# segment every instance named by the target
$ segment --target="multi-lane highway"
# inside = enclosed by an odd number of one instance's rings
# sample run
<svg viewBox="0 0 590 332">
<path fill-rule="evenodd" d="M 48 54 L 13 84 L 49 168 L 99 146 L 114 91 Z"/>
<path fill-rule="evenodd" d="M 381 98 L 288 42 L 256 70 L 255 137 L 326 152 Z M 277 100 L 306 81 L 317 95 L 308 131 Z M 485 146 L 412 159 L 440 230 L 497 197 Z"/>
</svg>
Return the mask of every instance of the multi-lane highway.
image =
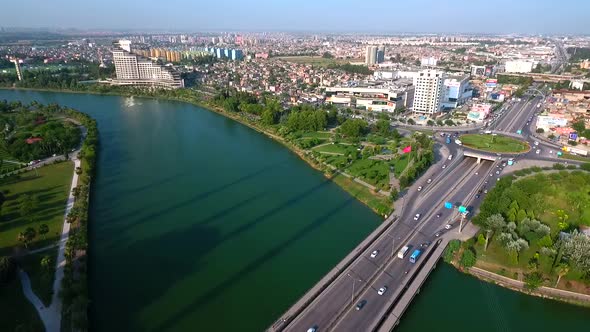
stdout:
<svg viewBox="0 0 590 332">
<path fill-rule="evenodd" d="M 388 219 L 389 224 L 371 241 L 355 254 L 343 269 L 336 271 L 330 281 L 322 286 L 297 310 L 293 309 L 269 330 L 276 331 L 305 331 L 311 328 L 320 331 L 374 331 L 388 312 L 408 287 L 413 275 L 418 272 L 418 264 L 411 263 L 408 258 L 416 248 L 427 252 L 440 237 L 455 237 L 459 229 L 460 216 L 456 208 L 460 205 L 466 206 L 475 211 L 480 202 L 502 174 L 502 159 L 492 154 L 478 164 L 475 158 L 463 157 L 463 152 L 470 150 L 455 144 L 444 144 L 444 138 L 435 134 L 438 145 L 446 145 L 446 153 L 405 193 L 403 208 L 395 211 L 396 217 Z M 506 110 L 488 128 L 494 132 L 519 137 L 528 141 L 533 148 L 528 155 L 518 156 L 522 159 L 559 161 L 555 155 L 556 147 L 542 142 L 537 143 L 531 136 L 534 117 L 538 104 L 543 102 L 543 97 L 526 98 L 509 104 Z M 410 247 L 406 256 L 400 259 L 397 254 L 405 245 Z M 453 204 L 452 210 L 444 207 L 445 201 Z M 538 155 L 535 150 L 542 150 Z"/>
<path fill-rule="evenodd" d="M 455 145 L 449 145 L 456 156 L 451 161 L 447 159 L 439 161 L 428 174 L 432 180 L 429 184 L 425 176 L 418 184 L 424 188 L 418 192 L 415 185 L 406 198 L 406 206 L 396 222 L 350 265 L 347 271 L 343 273 L 309 305 L 286 327 L 285 331 L 304 331 L 312 326 L 323 327 L 322 330 L 365 331 L 382 317 L 378 313 L 385 308 L 385 304 L 392 300 L 404 278 L 413 272 L 414 265 L 408 261 L 409 254 L 405 259 L 396 258 L 397 253 L 404 245 L 411 245 L 413 251 L 425 243 L 432 242 L 437 239 L 436 234 L 443 235 L 445 231 L 444 226 L 451 223 L 452 227 L 448 232 L 457 231 L 459 218 L 443 207 L 446 201 L 465 204 L 474 198 L 475 192 L 487 178 L 487 174 L 493 165 L 490 161 L 477 164 L 475 159 L 456 157 L 460 152 Z M 367 301 L 362 310 L 356 310 L 356 306 L 362 299 Z M 378 295 L 377 291 L 384 286 L 389 289 L 382 295 Z M 417 213 L 421 214 L 417 221 L 413 219 Z M 374 251 L 379 252 L 372 257 Z M 448 166 L 442 170 L 442 165 Z"/>
</svg>

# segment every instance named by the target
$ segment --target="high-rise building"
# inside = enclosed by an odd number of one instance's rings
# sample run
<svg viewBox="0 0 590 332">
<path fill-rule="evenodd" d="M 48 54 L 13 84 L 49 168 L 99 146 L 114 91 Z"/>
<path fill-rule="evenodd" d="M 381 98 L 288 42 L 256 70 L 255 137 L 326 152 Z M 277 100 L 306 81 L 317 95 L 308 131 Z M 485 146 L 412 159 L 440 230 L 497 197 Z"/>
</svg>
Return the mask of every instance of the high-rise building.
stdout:
<svg viewBox="0 0 590 332">
<path fill-rule="evenodd" d="M 377 53 L 378 49 L 377 46 L 367 46 L 366 50 L 365 61 L 366 65 L 369 66 L 373 65 L 377 63 Z"/>
<path fill-rule="evenodd" d="M 377 63 L 383 63 L 385 60 L 385 47 L 386 46 L 382 45 L 378 47 L 377 54 Z"/>
<path fill-rule="evenodd" d="M 21 81 L 22 81 L 23 77 L 22 76 L 22 71 L 19 60 L 18 58 L 12 58 L 11 57 L 10 62 L 12 62 L 15 64 L 15 68 L 18 80 Z"/>
<path fill-rule="evenodd" d="M 242 50 L 236 49 L 232 49 L 231 52 L 231 59 L 234 60 L 241 60 L 243 58 L 243 54 Z"/>
<path fill-rule="evenodd" d="M 116 85 L 149 86 L 165 88 L 177 88 L 184 87 L 184 83 L 179 74 L 170 66 L 165 66 L 155 63 L 148 59 L 126 50 L 121 45 L 130 49 L 130 43 L 124 42 L 114 43 L 113 54 L 113 61 L 115 65 L 116 79 L 112 80 L 112 84 Z"/>
<path fill-rule="evenodd" d="M 431 115 L 435 115 L 441 112 L 442 107 L 443 91 L 445 75 L 442 71 L 428 69 L 419 72 L 418 74 L 414 79 L 415 93 L 414 91 L 413 111 L 416 113 L 421 113 Z"/>
</svg>

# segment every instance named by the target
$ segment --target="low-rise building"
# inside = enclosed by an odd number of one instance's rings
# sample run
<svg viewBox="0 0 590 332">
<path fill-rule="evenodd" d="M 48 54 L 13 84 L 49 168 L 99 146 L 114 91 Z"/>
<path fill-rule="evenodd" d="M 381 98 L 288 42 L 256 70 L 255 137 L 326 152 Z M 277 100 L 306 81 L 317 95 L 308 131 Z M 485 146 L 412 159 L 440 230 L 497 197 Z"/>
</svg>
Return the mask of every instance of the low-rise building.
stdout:
<svg viewBox="0 0 590 332">
<path fill-rule="evenodd" d="M 467 119 L 472 121 L 481 122 L 485 120 L 488 116 L 490 114 L 492 105 L 488 104 L 474 104 L 469 112 L 467 116 Z"/>
</svg>

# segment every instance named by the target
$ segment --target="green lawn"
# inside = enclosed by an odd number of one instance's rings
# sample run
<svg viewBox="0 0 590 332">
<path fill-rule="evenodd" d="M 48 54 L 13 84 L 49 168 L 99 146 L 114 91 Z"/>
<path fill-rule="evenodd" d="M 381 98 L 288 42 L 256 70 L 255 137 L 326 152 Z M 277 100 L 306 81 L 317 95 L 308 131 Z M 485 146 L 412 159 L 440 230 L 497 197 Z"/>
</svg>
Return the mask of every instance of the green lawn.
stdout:
<svg viewBox="0 0 590 332">
<path fill-rule="evenodd" d="M 366 187 L 353 181 L 353 180 L 344 176 L 340 174 L 338 174 L 331 179 L 354 197 L 368 206 L 375 211 L 382 215 L 391 213 L 392 208 L 392 204 L 389 198 L 384 196 L 372 193 L 372 191 Z"/>
<path fill-rule="evenodd" d="M 329 139 L 332 135 L 332 133 L 325 131 L 320 131 L 316 132 L 307 132 L 302 134 L 302 137 L 307 138 L 308 138 Z"/>
<path fill-rule="evenodd" d="M 580 161 L 586 162 L 590 162 L 590 158 L 585 156 L 578 155 L 574 155 L 567 153 L 563 153 L 561 157 L 561 158 Z"/>
<path fill-rule="evenodd" d="M 48 224 L 49 232 L 44 238 L 37 235 L 31 243 L 28 248 L 42 247 L 54 243 L 59 237 L 63 221 L 66 202 L 70 187 L 73 171 L 73 162 L 68 162 L 40 167 L 37 171 L 32 171 L 0 180 L 0 191 L 4 192 L 7 200 L 3 205 L 0 220 L 0 255 L 5 255 L 13 253 L 17 247 L 23 246 L 17 239 L 19 233 L 23 231 L 28 227 L 32 227 L 38 231 L 40 224 Z M 34 209 L 30 216 L 23 217 L 20 213 L 19 198 L 23 193 L 37 197 L 39 203 Z"/>
<path fill-rule="evenodd" d="M 409 159 L 408 154 L 402 154 L 400 157 L 395 160 L 394 159 L 395 164 L 394 168 L 394 172 L 397 178 L 404 171 L 407 166 L 409 162 Z"/>
<path fill-rule="evenodd" d="M 350 174 L 361 179 L 366 182 L 377 187 L 389 185 L 389 166 L 387 162 L 382 161 L 378 160 L 364 159 L 358 159 L 351 163 L 351 165 L 346 168 L 346 173 Z"/>
<path fill-rule="evenodd" d="M 526 152 L 529 148 L 528 143 L 508 137 L 496 135 L 468 134 L 460 136 L 460 139 L 464 146 L 491 152 L 510 153 Z"/>
<path fill-rule="evenodd" d="M 20 280 L 18 276 L 11 282 L 0 286 L 0 312 L 2 312 L 2 319 L 0 319 L 0 331 L 5 331 L 9 332 L 16 331 L 18 327 L 20 331 L 43 331 L 44 329 L 43 325 L 35 309 L 29 301 L 25 297 L 22 291 Z"/>
</svg>

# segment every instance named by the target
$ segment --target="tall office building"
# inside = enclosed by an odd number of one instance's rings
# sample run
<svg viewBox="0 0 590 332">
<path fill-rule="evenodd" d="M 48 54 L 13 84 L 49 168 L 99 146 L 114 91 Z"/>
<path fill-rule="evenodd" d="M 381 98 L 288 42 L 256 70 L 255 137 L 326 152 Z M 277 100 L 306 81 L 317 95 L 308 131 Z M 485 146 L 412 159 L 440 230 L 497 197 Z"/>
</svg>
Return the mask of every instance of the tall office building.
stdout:
<svg viewBox="0 0 590 332">
<path fill-rule="evenodd" d="M 184 87 L 184 83 L 179 73 L 169 66 L 162 66 L 127 50 L 131 47 L 127 40 L 114 44 L 113 52 L 113 61 L 115 65 L 116 79 L 112 80 L 112 84 L 117 85 L 148 86 L 166 88 L 177 88 Z"/>
<path fill-rule="evenodd" d="M 416 113 L 420 113 L 430 115 L 435 115 L 441 112 L 442 107 L 443 91 L 445 76 L 444 72 L 436 70 L 427 69 L 419 72 L 417 76 L 414 79 L 415 90 L 414 94 L 413 111 Z"/>
<path fill-rule="evenodd" d="M 377 63 L 377 54 L 378 50 L 377 46 L 367 46 L 366 50 L 365 61 L 366 65 L 369 66 L 373 65 Z"/>
<path fill-rule="evenodd" d="M 385 47 L 386 46 L 382 45 L 378 47 L 377 54 L 377 63 L 383 63 L 385 60 Z"/>
<path fill-rule="evenodd" d="M 23 77 L 22 76 L 22 71 L 19 60 L 18 58 L 12 58 L 11 57 L 10 62 L 12 62 L 15 64 L 15 68 L 18 80 L 21 81 L 22 81 Z"/>
</svg>

